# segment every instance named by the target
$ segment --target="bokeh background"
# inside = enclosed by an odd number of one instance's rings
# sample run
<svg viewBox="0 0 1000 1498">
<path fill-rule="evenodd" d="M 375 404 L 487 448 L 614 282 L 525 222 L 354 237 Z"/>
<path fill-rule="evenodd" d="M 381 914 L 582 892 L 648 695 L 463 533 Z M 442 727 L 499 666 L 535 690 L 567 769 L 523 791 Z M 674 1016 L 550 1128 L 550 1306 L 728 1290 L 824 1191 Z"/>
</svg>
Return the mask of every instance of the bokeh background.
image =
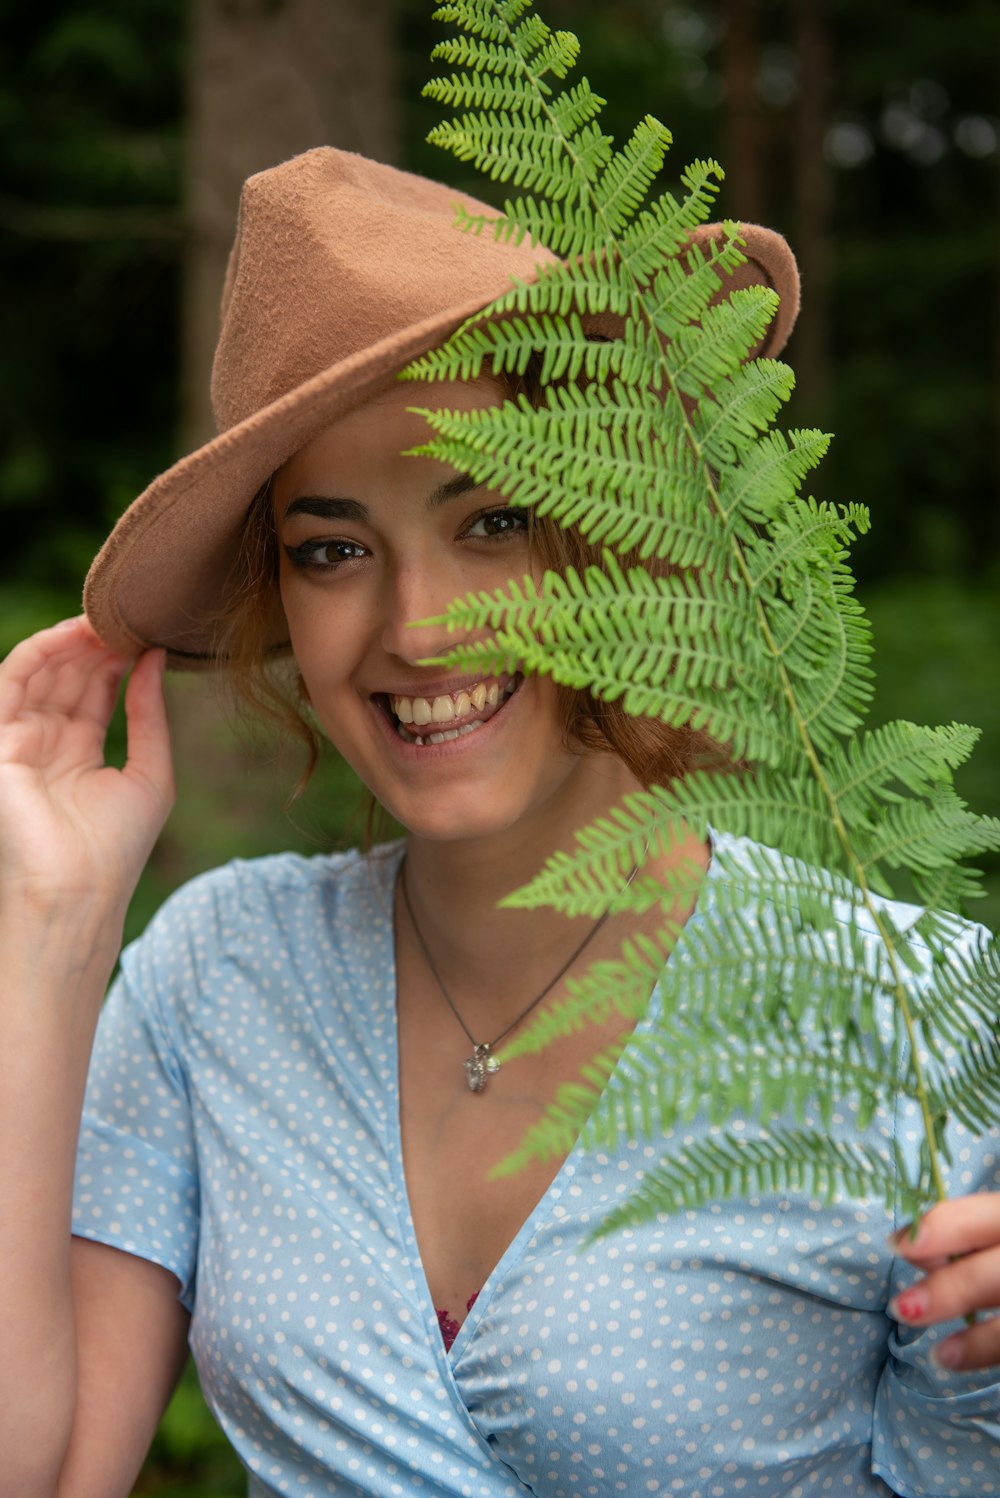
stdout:
<svg viewBox="0 0 1000 1498">
<path fill-rule="evenodd" d="M 873 717 L 978 723 L 984 738 L 959 785 L 976 809 L 1000 814 L 1000 6 L 980 0 L 546 0 L 542 13 L 581 35 L 584 71 L 609 102 L 608 123 L 620 141 L 641 113 L 656 114 L 674 130 L 673 175 L 693 156 L 717 155 L 728 171 L 719 211 L 780 228 L 798 251 L 805 309 L 787 354 L 799 377 L 789 424 L 819 424 L 838 437 L 812 488 L 819 497 L 867 502 L 875 523 L 854 557 L 862 596 L 875 623 L 878 679 Z M 211 432 L 207 387 L 221 279 L 242 178 L 303 148 L 329 142 L 459 182 L 459 168 L 423 143 L 437 115 L 420 97 L 436 32 L 426 0 L 0 0 L 0 402 L 4 415 L 0 445 L 0 654 L 26 633 L 78 609 L 81 581 L 94 550 L 125 504 L 160 470 Z M 298 770 L 279 745 L 237 724 L 207 681 L 181 678 L 170 685 L 181 797 L 132 907 L 131 935 L 175 884 L 217 861 L 287 847 L 326 848 L 363 837 L 366 812 L 357 788 L 333 755 L 290 814 L 285 802 Z M 216 1498 L 243 1492 L 243 1479 L 188 1372 L 167 1414 L 135 1494 Z M 993 862 L 976 916 L 1000 925 L 1000 861 Z M 121 723 L 114 724 L 112 753 L 123 753 Z"/>
</svg>

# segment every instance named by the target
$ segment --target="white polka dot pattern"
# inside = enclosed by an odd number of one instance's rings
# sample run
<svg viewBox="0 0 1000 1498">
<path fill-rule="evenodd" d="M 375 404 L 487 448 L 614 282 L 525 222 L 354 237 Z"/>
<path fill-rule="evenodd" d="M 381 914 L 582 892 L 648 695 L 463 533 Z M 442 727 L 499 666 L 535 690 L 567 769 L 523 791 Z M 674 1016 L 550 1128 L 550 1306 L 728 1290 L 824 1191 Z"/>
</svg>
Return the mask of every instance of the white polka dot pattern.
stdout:
<svg viewBox="0 0 1000 1498">
<path fill-rule="evenodd" d="M 489 1279 L 447 1356 L 416 1252 L 399 1147 L 390 896 L 400 849 L 370 859 L 277 857 L 220 869 L 179 891 L 125 958 L 104 1013 L 91 1074 L 77 1172 L 74 1231 L 155 1260 L 176 1273 L 192 1315 L 192 1345 L 207 1398 L 250 1473 L 253 1495 L 439 1494 L 452 1498 L 594 1498 L 612 1494 L 728 1498 L 738 1495 L 1000 1495 L 1000 1393 L 995 1385 L 937 1371 L 927 1357 L 932 1338 L 894 1327 L 884 1308 L 910 1273 L 889 1255 L 882 1206 L 858 1200 L 831 1210 L 799 1197 L 731 1202 L 673 1216 L 584 1248 L 582 1238 L 670 1145 L 625 1144 L 612 1156 L 574 1152 Z M 955 1191 L 1000 1184 L 995 1153 L 954 1131 Z M 876 1116 L 869 1131 L 916 1149 L 917 1121 L 903 1110 L 897 1119 Z M 856 1134 L 846 1107 L 834 1132 Z M 686 1125 L 682 1139 L 707 1134 L 710 1124 Z M 720 839 L 716 849 L 738 857 L 736 840 Z M 712 900 L 710 877 L 695 922 Z"/>
</svg>

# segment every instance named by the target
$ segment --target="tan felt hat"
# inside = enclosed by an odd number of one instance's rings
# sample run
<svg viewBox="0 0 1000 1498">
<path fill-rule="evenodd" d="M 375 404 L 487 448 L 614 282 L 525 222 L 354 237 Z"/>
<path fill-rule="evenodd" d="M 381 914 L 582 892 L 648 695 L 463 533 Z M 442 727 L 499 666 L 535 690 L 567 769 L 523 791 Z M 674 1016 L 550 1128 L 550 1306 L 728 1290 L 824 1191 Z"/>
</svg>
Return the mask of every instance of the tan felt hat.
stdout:
<svg viewBox="0 0 1000 1498">
<path fill-rule="evenodd" d="M 511 277 L 534 280 L 537 266 L 557 258 L 525 239 L 520 246 L 457 230 L 453 222 L 459 199 L 474 213 L 494 211 L 446 186 L 337 149 L 322 146 L 250 178 L 244 187 L 224 291 L 211 391 L 219 435 L 155 479 L 121 517 L 90 569 L 84 589 L 84 607 L 99 636 L 130 657 L 151 646 L 166 646 L 171 667 L 191 669 L 213 664 L 211 622 L 224 604 L 240 532 L 251 499 L 272 473 L 335 418 L 368 397 L 413 358 L 443 342 L 462 322 L 510 289 Z M 784 345 L 798 311 L 798 278 L 794 258 L 782 237 L 764 228 L 743 226 L 746 260 L 724 289 L 762 283 L 778 291 L 781 305 L 759 353 L 774 354 Z M 703 241 L 719 230 L 705 225 L 695 237 Z"/>
</svg>

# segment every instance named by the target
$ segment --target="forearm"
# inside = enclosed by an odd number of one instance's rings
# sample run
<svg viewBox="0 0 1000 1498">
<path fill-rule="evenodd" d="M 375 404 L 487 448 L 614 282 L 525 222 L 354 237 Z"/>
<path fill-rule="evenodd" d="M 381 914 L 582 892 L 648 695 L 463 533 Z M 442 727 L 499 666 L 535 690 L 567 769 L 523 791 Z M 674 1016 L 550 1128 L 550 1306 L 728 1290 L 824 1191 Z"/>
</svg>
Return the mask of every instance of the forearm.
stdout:
<svg viewBox="0 0 1000 1498">
<path fill-rule="evenodd" d="M 5 1266 L 0 1292 L 0 1451 L 0 1498 L 52 1495 L 71 1434 L 76 1403 L 75 1321 L 69 1271 L 70 1220 L 74 1165 L 87 1068 L 103 993 L 113 967 L 120 933 L 119 919 L 79 908 L 47 912 L 8 900 L 0 914 L 0 1203 L 0 1262 Z"/>
</svg>

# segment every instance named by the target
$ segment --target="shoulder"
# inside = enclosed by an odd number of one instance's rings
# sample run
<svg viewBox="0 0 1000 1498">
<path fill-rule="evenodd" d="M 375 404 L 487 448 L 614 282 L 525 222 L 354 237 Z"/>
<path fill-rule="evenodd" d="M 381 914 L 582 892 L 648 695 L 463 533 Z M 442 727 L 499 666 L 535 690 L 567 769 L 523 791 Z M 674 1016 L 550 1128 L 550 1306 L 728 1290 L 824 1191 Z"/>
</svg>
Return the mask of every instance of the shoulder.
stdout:
<svg viewBox="0 0 1000 1498">
<path fill-rule="evenodd" d="M 950 1011 L 954 1028 L 971 1037 L 981 1033 L 1000 978 L 1000 945 L 985 927 L 962 917 L 865 891 L 846 877 L 745 837 L 715 833 L 712 840 L 712 860 L 705 900 L 699 902 L 703 943 L 734 954 L 732 961 L 758 971 L 772 989 L 790 987 L 813 994 L 805 1006 L 843 1012 L 840 1005 L 874 1002 L 880 1028 L 891 1029 L 896 1006 L 905 991 L 938 1014 Z"/>
<path fill-rule="evenodd" d="M 929 963 L 949 948 L 974 946 L 991 939 L 985 927 L 955 914 L 939 911 L 930 922 L 925 907 L 862 890 L 847 877 L 745 836 L 713 832 L 710 890 L 716 904 L 727 905 L 727 890 L 745 905 L 755 923 L 786 926 L 792 917 L 801 933 L 829 926 L 852 929 L 863 945 L 881 942 L 887 932 L 904 943 L 919 967 Z"/>
<path fill-rule="evenodd" d="M 357 931 L 371 908 L 385 909 L 401 854 L 400 844 L 389 844 L 365 854 L 356 851 L 308 856 L 287 852 L 249 860 L 237 859 L 193 878 L 179 888 L 165 901 L 141 937 L 122 954 L 125 971 L 142 964 L 201 972 L 225 956 L 278 941 L 283 948 L 304 941 L 320 922 L 325 931 Z"/>
</svg>

